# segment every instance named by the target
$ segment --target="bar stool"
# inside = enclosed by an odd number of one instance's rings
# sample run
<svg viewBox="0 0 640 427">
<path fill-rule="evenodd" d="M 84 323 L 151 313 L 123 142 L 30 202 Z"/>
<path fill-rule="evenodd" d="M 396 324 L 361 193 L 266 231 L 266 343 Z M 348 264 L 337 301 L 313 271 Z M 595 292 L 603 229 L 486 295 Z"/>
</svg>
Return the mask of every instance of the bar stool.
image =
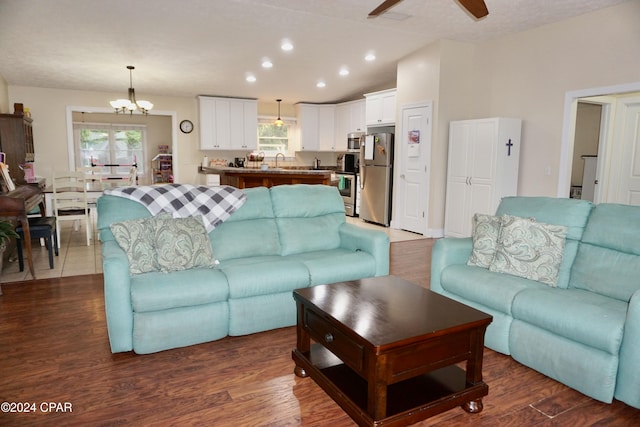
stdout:
<svg viewBox="0 0 640 427">
<path fill-rule="evenodd" d="M 58 242 L 56 230 L 56 217 L 32 217 L 28 218 L 30 235 L 32 239 L 41 238 L 45 239 L 48 250 L 50 270 L 54 268 L 53 257 L 54 250 L 57 257 L 58 255 Z M 15 231 L 20 237 L 17 243 L 17 248 L 19 264 L 19 270 L 21 273 L 24 269 L 24 264 L 22 248 L 22 241 L 24 237 L 22 226 L 19 224 Z"/>
</svg>

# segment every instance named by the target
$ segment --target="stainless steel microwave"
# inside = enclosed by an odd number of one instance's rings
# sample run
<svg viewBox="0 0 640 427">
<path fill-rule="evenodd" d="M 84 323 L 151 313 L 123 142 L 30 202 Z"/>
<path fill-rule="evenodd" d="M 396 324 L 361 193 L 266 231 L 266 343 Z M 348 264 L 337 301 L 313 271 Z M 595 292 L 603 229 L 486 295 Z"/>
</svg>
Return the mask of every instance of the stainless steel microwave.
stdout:
<svg viewBox="0 0 640 427">
<path fill-rule="evenodd" d="M 365 134 L 364 132 L 353 132 L 355 133 L 351 133 L 347 134 L 347 150 L 350 151 L 359 151 L 360 149 L 361 142 L 364 138 Z"/>
</svg>

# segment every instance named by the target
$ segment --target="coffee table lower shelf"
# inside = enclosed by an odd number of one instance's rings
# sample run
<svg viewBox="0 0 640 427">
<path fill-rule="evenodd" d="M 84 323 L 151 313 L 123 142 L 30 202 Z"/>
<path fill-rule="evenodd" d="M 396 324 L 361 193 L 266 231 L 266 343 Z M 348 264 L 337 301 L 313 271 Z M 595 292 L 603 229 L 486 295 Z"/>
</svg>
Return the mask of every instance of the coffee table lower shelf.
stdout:
<svg viewBox="0 0 640 427">
<path fill-rule="evenodd" d="M 466 384 L 466 372 L 454 365 L 443 368 L 388 386 L 387 393 L 387 417 L 377 420 L 373 419 L 367 411 L 367 381 L 320 344 L 312 344 L 309 353 L 293 349 L 292 357 L 296 364 L 297 374 L 302 368 L 304 376 L 309 376 L 360 425 L 373 426 L 406 426 L 456 407 L 464 405 L 473 400 L 480 399 L 488 394 L 488 386 L 483 382 L 472 385 Z"/>
</svg>

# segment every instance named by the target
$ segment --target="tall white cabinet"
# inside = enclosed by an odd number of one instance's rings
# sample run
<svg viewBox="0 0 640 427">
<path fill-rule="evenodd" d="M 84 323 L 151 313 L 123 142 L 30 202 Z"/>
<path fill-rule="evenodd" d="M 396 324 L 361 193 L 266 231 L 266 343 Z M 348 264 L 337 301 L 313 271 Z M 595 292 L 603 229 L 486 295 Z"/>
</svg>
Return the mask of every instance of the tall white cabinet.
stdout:
<svg viewBox="0 0 640 427">
<path fill-rule="evenodd" d="M 502 197 L 517 194 L 517 190 L 521 134 L 521 120 L 510 118 L 490 118 L 486 119 L 455 121 L 450 123 L 444 233 L 446 237 L 470 237 L 472 232 L 472 219 L 475 212 L 494 215 Z"/>
</svg>

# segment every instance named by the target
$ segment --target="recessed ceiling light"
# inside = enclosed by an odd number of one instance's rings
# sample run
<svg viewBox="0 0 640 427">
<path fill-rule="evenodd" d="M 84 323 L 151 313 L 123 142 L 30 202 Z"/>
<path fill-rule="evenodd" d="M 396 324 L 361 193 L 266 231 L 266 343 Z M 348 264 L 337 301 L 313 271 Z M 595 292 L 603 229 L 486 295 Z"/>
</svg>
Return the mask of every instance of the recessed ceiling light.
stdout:
<svg viewBox="0 0 640 427">
<path fill-rule="evenodd" d="M 262 64 L 261 64 L 263 68 L 268 69 L 273 67 L 273 63 L 267 58 L 265 58 L 264 60 L 263 58 Z"/>
<path fill-rule="evenodd" d="M 376 58 L 375 54 L 371 53 L 369 53 L 365 56 L 365 60 L 371 62 L 369 61 L 374 61 Z"/>
<path fill-rule="evenodd" d="M 350 72 L 349 72 L 348 68 L 344 67 L 340 69 L 339 74 L 341 76 L 345 76 L 349 75 Z"/>
<path fill-rule="evenodd" d="M 321 88 L 322 88 L 326 87 L 326 83 L 323 81 L 319 81 L 316 83 L 316 87 Z"/>
<path fill-rule="evenodd" d="M 284 51 L 289 51 L 293 50 L 293 45 L 290 41 L 285 39 L 285 40 L 282 41 L 281 45 L 281 49 Z"/>
<path fill-rule="evenodd" d="M 250 74 L 246 76 L 246 81 L 252 83 L 256 81 L 257 80 L 255 76 L 251 74 Z"/>
</svg>

